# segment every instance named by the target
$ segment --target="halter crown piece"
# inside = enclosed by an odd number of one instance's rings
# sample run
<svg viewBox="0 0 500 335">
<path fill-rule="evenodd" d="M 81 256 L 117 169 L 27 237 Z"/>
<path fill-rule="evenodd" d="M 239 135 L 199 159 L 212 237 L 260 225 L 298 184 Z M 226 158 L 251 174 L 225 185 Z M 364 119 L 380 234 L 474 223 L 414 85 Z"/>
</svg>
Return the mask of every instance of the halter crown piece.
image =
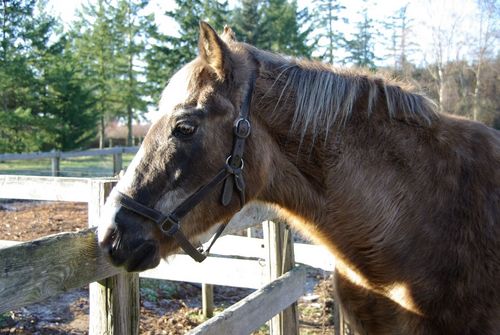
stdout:
<svg viewBox="0 0 500 335">
<path fill-rule="evenodd" d="M 243 207 L 245 203 L 245 182 L 243 176 L 244 161 L 243 158 L 245 143 L 251 132 L 251 124 L 249 118 L 249 114 L 252 97 L 255 84 L 255 74 L 252 74 L 250 79 L 245 97 L 239 112 L 239 116 L 234 123 L 233 129 L 234 139 L 231 153 L 227 158 L 223 168 L 206 184 L 202 186 L 179 205 L 171 212 L 166 215 L 156 210 L 146 206 L 140 203 L 123 193 L 119 193 L 121 206 L 130 210 L 141 216 L 153 221 L 158 225 L 160 230 L 166 235 L 174 238 L 182 249 L 197 262 L 201 262 L 206 259 L 212 246 L 222 233 L 227 224 L 221 224 L 212 238 L 209 247 L 204 251 L 202 247 L 197 248 L 191 243 L 181 230 L 181 219 L 220 184 L 224 181 L 221 199 L 221 205 L 226 206 L 230 203 L 233 196 L 234 189 L 238 190 L 240 201 L 240 206 Z"/>
</svg>

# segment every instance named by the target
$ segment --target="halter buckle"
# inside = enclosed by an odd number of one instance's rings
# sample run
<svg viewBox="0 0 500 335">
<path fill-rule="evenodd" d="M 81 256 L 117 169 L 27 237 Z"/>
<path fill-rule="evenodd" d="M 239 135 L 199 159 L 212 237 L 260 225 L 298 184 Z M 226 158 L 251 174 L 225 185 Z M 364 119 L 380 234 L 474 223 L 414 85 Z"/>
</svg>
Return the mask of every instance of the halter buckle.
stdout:
<svg viewBox="0 0 500 335">
<path fill-rule="evenodd" d="M 251 126 L 250 121 L 246 118 L 240 118 L 235 121 L 234 126 L 234 134 L 239 138 L 244 139 L 248 137 L 250 135 L 251 131 Z"/>
<path fill-rule="evenodd" d="M 172 215 L 171 214 L 167 216 L 166 216 L 162 222 L 160 224 L 160 230 L 166 235 L 170 237 L 172 237 L 180 228 L 180 223 L 178 219 Z"/>
</svg>

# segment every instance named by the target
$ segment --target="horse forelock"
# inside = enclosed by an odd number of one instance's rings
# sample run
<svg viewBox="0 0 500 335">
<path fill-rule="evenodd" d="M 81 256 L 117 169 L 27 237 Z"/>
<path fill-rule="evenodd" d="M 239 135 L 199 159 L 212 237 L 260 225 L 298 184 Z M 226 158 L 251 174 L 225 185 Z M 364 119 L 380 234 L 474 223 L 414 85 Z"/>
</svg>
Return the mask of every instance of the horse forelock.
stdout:
<svg viewBox="0 0 500 335">
<path fill-rule="evenodd" d="M 181 105 L 188 101 L 192 93 L 193 70 L 195 66 L 194 60 L 181 68 L 170 78 L 161 95 L 159 106 L 157 112 L 153 114 L 152 118 L 154 123 L 161 117 L 174 111 L 177 105 Z"/>
</svg>

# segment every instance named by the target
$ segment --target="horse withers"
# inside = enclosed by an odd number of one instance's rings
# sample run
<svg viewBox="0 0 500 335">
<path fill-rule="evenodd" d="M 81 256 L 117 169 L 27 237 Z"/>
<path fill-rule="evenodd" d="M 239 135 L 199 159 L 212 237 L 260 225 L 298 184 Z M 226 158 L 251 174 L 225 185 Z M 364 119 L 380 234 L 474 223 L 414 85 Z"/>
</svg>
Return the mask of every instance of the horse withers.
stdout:
<svg viewBox="0 0 500 335">
<path fill-rule="evenodd" d="M 99 229 L 99 242 L 114 264 L 130 271 L 139 271 L 155 267 L 161 258 L 170 255 L 181 247 L 200 261 L 204 256 L 191 245 L 219 222 L 226 222 L 247 202 L 271 205 L 299 230 L 328 247 L 337 259 L 335 294 L 350 324 L 361 334 L 500 334 L 500 133 L 477 122 L 437 113 L 429 99 L 386 79 L 359 72 L 334 69 L 327 65 L 279 56 L 237 41 L 228 27 L 220 37 L 207 23 L 200 23 L 199 56 L 186 65 L 171 78 L 162 95 L 158 116 L 125 174 L 109 197 Z"/>
</svg>

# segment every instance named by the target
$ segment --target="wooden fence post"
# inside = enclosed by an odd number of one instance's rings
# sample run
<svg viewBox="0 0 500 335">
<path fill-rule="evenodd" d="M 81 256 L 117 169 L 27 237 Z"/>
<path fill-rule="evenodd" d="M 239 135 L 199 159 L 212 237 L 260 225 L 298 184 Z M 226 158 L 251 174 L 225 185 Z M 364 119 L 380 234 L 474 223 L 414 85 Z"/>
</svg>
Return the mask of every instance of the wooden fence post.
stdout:
<svg viewBox="0 0 500 335">
<path fill-rule="evenodd" d="M 118 152 L 120 153 L 114 153 L 113 156 L 113 175 L 115 175 L 115 176 L 122 170 L 123 166 L 122 152 Z"/>
<path fill-rule="evenodd" d="M 207 319 L 211 318 L 213 316 L 214 306 L 214 304 L 213 285 L 202 283 L 202 309 L 204 318 Z"/>
<path fill-rule="evenodd" d="M 279 277 L 293 268 L 295 264 L 293 249 L 293 242 L 292 233 L 283 222 L 265 221 L 263 224 L 264 238 L 268 251 L 269 281 L 272 281 Z M 293 304 L 269 321 L 270 335 L 299 335 L 299 322 L 297 310 L 297 302 Z"/>
<path fill-rule="evenodd" d="M 52 176 L 56 177 L 59 176 L 60 176 L 60 152 L 54 149 L 54 150 L 51 151 L 55 154 L 54 155 L 51 160 L 51 166 Z"/>
<path fill-rule="evenodd" d="M 117 275 L 89 285 L 89 335 L 119 335 L 124 334 L 131 335 L 135 335 L 139 334 L 139 316 L 140 311 L 139 298 L 139 278 L 137 274 L 123 273 Z M 91 196 L 88 207 L 88 212 L 89 226 L 96 226 L 101 213 L 102 208 L 106 199 L 115 183 L 114 181 L 107 180 L 91 180 Z"/>
</svg>

